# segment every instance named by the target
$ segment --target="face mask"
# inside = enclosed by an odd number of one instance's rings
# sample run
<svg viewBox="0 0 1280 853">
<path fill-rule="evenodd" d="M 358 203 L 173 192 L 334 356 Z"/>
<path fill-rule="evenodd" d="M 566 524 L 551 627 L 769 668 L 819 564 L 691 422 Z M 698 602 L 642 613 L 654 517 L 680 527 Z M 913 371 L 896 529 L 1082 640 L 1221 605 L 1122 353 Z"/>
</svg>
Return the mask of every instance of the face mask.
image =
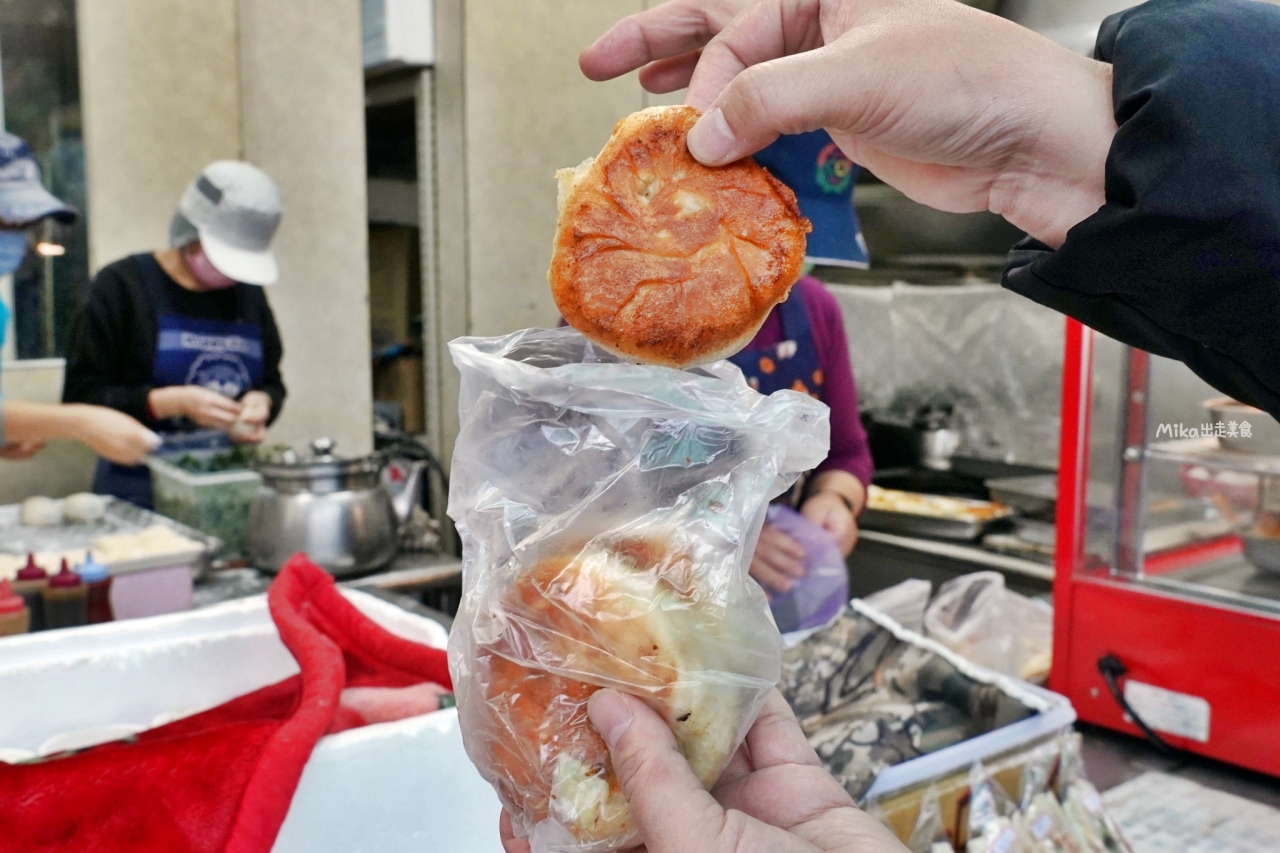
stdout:
<svg viewBox="0 0 1280 853">
<path fill-rule="evenodd" d="M 12 273 L 20 266 L 26 254 L 28 242 L 26 230 L 0 230 L 0 275 Z"/>
<path fill-rule="evenodd" d="M 188 268 L 194 277 L 205 290 L 220 290 L 234 286 L 236 281 L 224 275 L 216 269 L 200 247 L 184 255 Z"/>
</svg>

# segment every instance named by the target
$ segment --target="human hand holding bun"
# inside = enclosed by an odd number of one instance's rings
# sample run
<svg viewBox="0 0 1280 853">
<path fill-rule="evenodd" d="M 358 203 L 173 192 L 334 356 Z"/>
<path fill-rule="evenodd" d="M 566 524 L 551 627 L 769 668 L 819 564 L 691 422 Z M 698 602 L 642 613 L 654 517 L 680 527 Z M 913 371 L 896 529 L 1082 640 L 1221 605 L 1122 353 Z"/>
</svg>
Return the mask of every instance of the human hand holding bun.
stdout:
<svg viewBox="0 0 1280 853">
<path fill-rule="evenodd" d="M 793 192 L 748 157 L 714 168 L 699 164 L 689 153 L 685 140 L 701 114 L 689 106 L 644 109 L 620 121 L 599 157 L 558 173 L 560 216 L 548 280 L 557 306 L 568 323 L 594 342 L 628 359 L 679 367 L 707 363 L 735 353 L 752 339 L 774 306 L 785 299 L 801 270 L 810 223 L 801 216 Z"/>
<path fill-rule="evenodd" d="M 477 620 L 476 678 L 483 702 L 464 702 L 466 744 L 483 775 L 493 783 L 521 834 L 542 837 L 541 849 L 624 849 L 635 842 L 637 826 L 603 740 L 588 718 L 588 700 L 603 686 L 617 687 L 638 696 L 665 722 L 693 777 L 707 790 L 719 779 L 771 683 L 758 670 L 766 622 L 732 617 L 725 602 L 703 580 L 691 552 L 658 535 L 596 541 L 580 550 L 544 560 L 521 574 L 496 606 Z"/>
</svg>

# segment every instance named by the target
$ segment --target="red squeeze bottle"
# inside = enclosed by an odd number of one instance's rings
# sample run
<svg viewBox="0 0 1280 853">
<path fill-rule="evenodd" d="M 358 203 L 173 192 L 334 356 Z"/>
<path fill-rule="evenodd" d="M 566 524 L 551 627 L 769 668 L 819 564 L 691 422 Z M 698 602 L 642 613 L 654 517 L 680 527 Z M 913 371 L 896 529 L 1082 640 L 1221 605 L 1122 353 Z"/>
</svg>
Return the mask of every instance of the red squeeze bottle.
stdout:
<svg viewBox="0 0 1280 853">
<path fill-rule="evenodd" d="M 70 570 L 64 557 L 59 573 L 50 578 L 42 593 L 44 612 L 45 629 L 51 629 L 86 625 L 87 619 L 88 589 L 78 574 Z"/>
<path fill-rule="evenodd" d="M 41 567 L 35 563 L 34 554 L 29 554 L 26 566 L 17 573 L 15 581 L 12 586 L 15 593 L 23 598 L 30 612 L 30 631 L 35 632 L 44 629 L 42 593 L 48 582 L 48 573 Z"/>
<path fill-rule="evenodd" d="M 8 636 L 27 633 L 30 622 L 30 611 L 23 598 L 13 592 L 9 580 L 0 580 L 0 636 Z"/>
</svg>

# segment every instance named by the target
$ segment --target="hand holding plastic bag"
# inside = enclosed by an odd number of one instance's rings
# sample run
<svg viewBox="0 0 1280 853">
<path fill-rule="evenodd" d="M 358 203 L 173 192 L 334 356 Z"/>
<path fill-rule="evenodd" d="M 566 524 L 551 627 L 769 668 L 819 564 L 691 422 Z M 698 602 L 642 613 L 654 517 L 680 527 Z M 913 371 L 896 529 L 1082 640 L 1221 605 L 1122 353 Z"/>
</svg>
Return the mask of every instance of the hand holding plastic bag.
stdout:
<svg viewBox="0 0 1280 853">
<path fill-rule="evenodd" d="M 780 640 L 763 593 L 746 573 L 768 502 L 825 457 L 828 447 L 828 409 L 805 394 L 784 392 L 767 398 L 749 389 L 736 368 L 724 363 L 693 371 L 626 364 L 592 346 L 575 331 L 529 330 L 497 339 L 461 338 L 449 347 L 462 375 L 459 436 L 454 453 L 449 510 L 464 541 L 464 594 L 448 649 L 466 749 L 484 777 L 491 782 L 535 852 L 625 849 L 636 842 L 635 828 L 601 740 L 586 718 L 586 701 L 595 690 L 607 686 L 641 697 L 664 718 L 700 781 L 709 788 L 720 775 L 780 675 Z"/>
</svg>

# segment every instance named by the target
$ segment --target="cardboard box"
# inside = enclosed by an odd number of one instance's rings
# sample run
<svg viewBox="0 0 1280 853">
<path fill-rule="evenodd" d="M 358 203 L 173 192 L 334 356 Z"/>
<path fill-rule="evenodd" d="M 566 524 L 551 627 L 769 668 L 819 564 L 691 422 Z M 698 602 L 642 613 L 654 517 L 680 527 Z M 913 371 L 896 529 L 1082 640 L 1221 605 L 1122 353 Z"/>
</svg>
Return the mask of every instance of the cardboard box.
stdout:
<svg viewBox="0 0 1280 853">
<path fill-rule="evenodd" d="M 419 434 L 425 431 L 425 393 L 424 362 L 420 356 L 402 356 L 375 365 L 373 375 L 374 399 L 380 402 L 393 402 L 400 406 L 403 418 L 403 429 L 408 433 Z"/>
</svg>

